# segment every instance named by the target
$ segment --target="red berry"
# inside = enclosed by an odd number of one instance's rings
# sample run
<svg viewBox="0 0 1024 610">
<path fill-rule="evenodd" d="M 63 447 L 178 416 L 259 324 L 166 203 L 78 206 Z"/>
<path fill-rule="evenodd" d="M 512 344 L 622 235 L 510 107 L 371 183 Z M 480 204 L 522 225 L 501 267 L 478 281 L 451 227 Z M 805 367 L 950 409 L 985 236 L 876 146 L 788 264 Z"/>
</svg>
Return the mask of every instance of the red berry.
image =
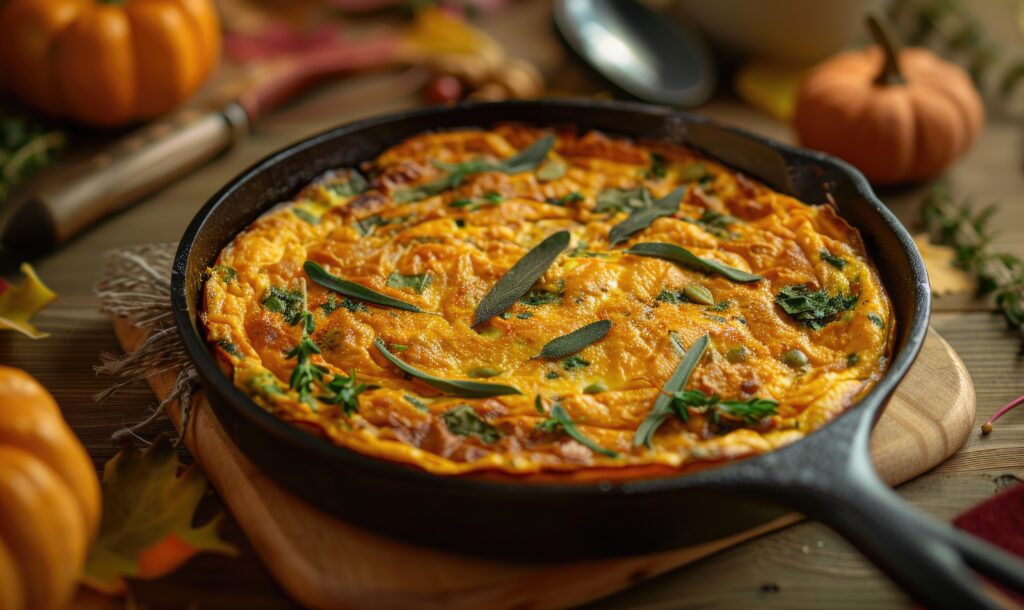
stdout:
<svg viewBox="0 0 1024 610">
<path fill-rule="evenodd" d="M 424 91 L 424 97 L 429 103 L 440 104 L 447 104 L 457 102 L 462 98 L 464 91 L 464 87 L 459 79 L 450 75 L 442 75 L 433 79 L 426 87 Z"/>
</svg>

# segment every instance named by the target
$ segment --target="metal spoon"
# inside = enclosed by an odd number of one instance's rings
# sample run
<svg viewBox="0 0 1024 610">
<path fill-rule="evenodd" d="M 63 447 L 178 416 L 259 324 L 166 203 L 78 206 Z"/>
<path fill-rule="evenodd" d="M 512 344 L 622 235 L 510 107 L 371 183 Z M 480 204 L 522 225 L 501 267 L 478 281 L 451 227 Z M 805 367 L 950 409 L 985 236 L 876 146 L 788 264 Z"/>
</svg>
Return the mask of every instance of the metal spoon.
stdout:
<svg viewBox="0 0 1024 610">
<path fill-rule="evenodd" d="M 569 45 L 591 66 L 616 86 L 645 101 L 676 106 L 694 106 L 706 100 L 714 90 L 715 76 L 712 58 L 705 44 L 695 32 L 656 13 L 635 0 L 556 0 L 553 13 L 556 26 Z"/>
</svg>

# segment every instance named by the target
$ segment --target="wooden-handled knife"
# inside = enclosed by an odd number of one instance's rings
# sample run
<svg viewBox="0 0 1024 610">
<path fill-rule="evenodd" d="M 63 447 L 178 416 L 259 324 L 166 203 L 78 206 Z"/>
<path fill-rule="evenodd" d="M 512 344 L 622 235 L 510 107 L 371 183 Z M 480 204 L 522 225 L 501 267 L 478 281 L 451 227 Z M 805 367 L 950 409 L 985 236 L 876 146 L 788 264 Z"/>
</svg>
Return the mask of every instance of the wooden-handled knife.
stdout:
<svg viewBox="0 0 1024 610">
<path fill-rule="evenodd" d="M 0 242 L 9 249 L 36 252 L 52 249 L 104 217 L 123 208 L 183 176 L 246 137 L 252 122 L 323 78 L 376 67 L 416 65 L 444 53 L 472 53 L 497 44 L 469 26 L 438 13 L 423 11 L 412 28 L 406 31 L 377 36 L 372 41 L 327 48 L 275 60 L 250 74 L 242 93 L 213 111 L 185 111 L 136 131 L 94 157 L 64 171 L 59 178 L 43 177 L 19 198 L 11 202 L 0 221 Z"/>
</svg>

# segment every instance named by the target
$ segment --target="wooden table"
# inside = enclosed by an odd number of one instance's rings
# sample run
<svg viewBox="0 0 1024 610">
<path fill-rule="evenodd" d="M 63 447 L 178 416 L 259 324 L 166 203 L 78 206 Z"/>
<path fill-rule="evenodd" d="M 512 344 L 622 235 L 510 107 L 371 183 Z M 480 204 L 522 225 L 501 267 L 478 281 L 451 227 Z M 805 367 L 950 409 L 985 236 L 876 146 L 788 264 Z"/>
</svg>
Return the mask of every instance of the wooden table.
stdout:
<svg viewBox="0 0 1024 610">
<path fill-rule="evenodd" d="M 100 352 L 118 350 L 108 319 L 99 312 L 91 288 L 108 250 L 129 244 L 157 241 L 177 241 L 191 216 L 221 185 L 262 156 L 293 141 L 344 121 L 416 105 L 419 99 L 393 96 L 391 75 L 381 74 L 356 78 L 305 97 L 258 124 L 251 140 L 130 210 L 89 231 L 57 253 L 35 261 L 40 273 L 61 297 L 38 317 L 39 325 L 53 335 L 37 343 L 9 333 L 0 336 L 0 362 L 27 369 L 51 390 L 99 468 L 116 452 L 109 435 L 125 423 L 137 421 L 154 402 L 147 386 L 127 388 L 105 404 L 97 405 L 92 397 L 111 382 L 94 374 Z M 595 604 L 594 608 L 908 608 L 909 600 L 841 538 L 817 523 L 806 523 L 763 537 Z M 923 512 L 945 520 L 1024 478 L 1024 408 L 1005 417 L 991 437 L 972 436 L 963 449 L 940 467 L 899 488 L 902 496 Z M 135 596 L 146 608 L 234 608 L 250 610 L 292 607 L 229 518 L 225 534 L 242 550 L 239 558 L 199 556 L 170 578 L 134 586 Z M 959 351 L 974 379 L 978 397 L 978 425 L 999 406 L 1024 391 L 1024 363 L 1020 355 L 1021 337 L 1009 332 L 988 302 L 962 297 L 937 299 L 932 324 Z M 1001 231 L 995 245 L 1024 257 L 1024 183 L 1020 125 L 992 119 L 971 153 L 946 176 L 951 191 L 981 203 L 998 200 L 1002 204 L 994 223 Z M 484 24 L 516 54 L 535 61 L 559 90 L 593 94 L 603 86 L 568 58 L 551 31 L 545 2 L 518 4 L 500 17 L 484 17 Z M 782 140 L 793 140 L 788 128 L 733 100 L 720 98 L 697 110 L 703 114 Z M 881 195 L 906 223 L 916 222 L 916 207 L 926 189 L 918 188 Z M 211 494 L 201 508 L 205 515 L 220 510 L 220 501 Z"/>
</svg>

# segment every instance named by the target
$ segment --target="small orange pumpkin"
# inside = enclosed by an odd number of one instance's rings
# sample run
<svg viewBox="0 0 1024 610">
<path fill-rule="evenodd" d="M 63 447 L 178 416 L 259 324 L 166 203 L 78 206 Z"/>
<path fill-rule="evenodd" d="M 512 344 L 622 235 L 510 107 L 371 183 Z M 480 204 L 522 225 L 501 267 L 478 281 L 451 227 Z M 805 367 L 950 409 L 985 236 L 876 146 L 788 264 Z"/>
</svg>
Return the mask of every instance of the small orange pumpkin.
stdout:
<svg viewBox="0 0 1024 610">
<path fill-rule="evenodd" d="M 56 610 L 64 607 L 76 590 L 89 546 L 95 536 L 100 520 L 101 495 L 99 482 L 91 460 L 67 424 L 52 397 L 35 379 L 19 369 L 0 366 L 0 610 Z"/>
<path fill-rule="evenodd" d="M 219 21 L 211 0 L 8 0 L 0 11 L 0 62 L 5 86 L 27 104 L 49 114 L 96 126 L 118 126 L 161 114 L 180 104 L 202 84 L 216 64 L 220 47 Z"/>
<path fill-rule="evenodd" d="M 983 104 L 968 75 L 960 67 L 944 61 L 928 50 L 919 48 L 897 50 L 884 26 L 872 17 L 868 23 L 878 45 L 862 51 L 843 53 L 817 66 L 804 78 L 797 95 L 794 125 L 802 145 L 835 155 L 855 165 L 875 184 L 883 185 L 918 181 L 935 176 L 966 151 L 980 132 L 984 121 Z"/>
</svg>

